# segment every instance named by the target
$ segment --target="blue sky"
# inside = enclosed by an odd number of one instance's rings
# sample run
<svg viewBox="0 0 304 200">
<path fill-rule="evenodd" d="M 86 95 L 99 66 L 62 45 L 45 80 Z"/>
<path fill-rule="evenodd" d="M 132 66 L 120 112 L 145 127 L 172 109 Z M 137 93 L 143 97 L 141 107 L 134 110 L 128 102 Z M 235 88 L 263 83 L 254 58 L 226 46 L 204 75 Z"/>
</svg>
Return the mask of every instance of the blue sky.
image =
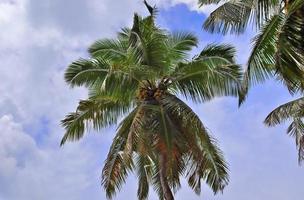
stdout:
<svg viewBox="0 0 304 200">
<path fill-rule="evenodd" d="M 74 110 L 79 100 L 85 98 L 87 94 L 83 88 L 71 89 L 64 83 L 63 76 L 64 70 L 70 62 L 80 57 L 85 57 L 88 45 L 99 38 L 114 37 L 119 28 L 132 24 L 133 13 L 147 14 L 141 1 L 133 0 L 114 1 L 110 0 L 48 0 L 0 0 L 0 81 L 0 200 L 62 200 L 105 199 L 105 194 L 100 186 L 100 173 L 110 144 L 114 134 L 115 126 L 96 133 L 89 133 L 79 142 L 66 144 L 63 148 L 59 148 L 59 142 L 64 130 L 60 127 L 59 123 L 66 113 Z M 182 189 L 176 193 L 176 199 L 234 200 L 239 199 L 254 200 L 285 199 L 301 200 L 304 195 L 302 184 L 304 178 L 303 167 L 297 166 L 297 153 L 293 139 L 285 134 L 287 124 L 272 128 L 268 128 L 263 125 L 263 120 L 270 111 L 279 105 L 292 99 L 286 90 L 276 82 L 272 80 L 251 89 L 248 99 L 242 107 L 238 108 L 236 99 L 230 97 L 218 98 L 204 104 L 196 105 L 189 102 L 195 111 L 210 130 L 213 136 L 217 138 L 230 166 L 230 183 L 222 194 L 214 196 L 208 187 L 204 186 L 201 196 L 195 195 L 183 180 Z M 160 9 L 158 24 L 171 30 L 190 30 L 200 38 L 199 48 L 194 53 L 209 43 L 216 42 L 232 43 L 238 48 L 238 63 L 245 64 L 251 47 L 250 39 L 254 33 L 251 29 L 239 37 L 214 35 L 208 34 L 201 29 L 202 21 L 214 6 L 197 9 L 196 0 L 154 0 Z M 115 199 L 136 199 L 137 182 L 135 175 L 130 175 L 123 189 L 116 195 Z M 149 199 L 157 199 L 152 191 Z"/>
</svg>

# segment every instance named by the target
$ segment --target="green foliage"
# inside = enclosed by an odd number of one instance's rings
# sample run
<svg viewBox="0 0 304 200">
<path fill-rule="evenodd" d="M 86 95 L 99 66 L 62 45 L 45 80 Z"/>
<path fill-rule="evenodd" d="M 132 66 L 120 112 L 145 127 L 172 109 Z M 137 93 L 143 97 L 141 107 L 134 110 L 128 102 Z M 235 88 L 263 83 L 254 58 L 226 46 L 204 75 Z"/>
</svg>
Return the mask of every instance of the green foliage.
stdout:
<svg viewBox="0 0 304 200">
<path fill-rule="evenodd" d="M 205 5 L 214 3 L 220 6 L 210 14 L 204 24 L 204 28 L 210 32 L 233 33 L 242 33 L 247 27 L 250 24 L 259 29 L 259 33 L 253 38 L 253 48 L 247 64 L 247 68 L 244 74 L 242 86 L 239 95 L 239 103 L 244 102 L 249 89 L 253 85 L 263 82 L 273 76 L 287 87 L 291 94 L 299 93 L 303 96 L 304 86 L 304 0 L 291 0 L 287 1 L 281 0 L 230 0 L 226 1 L 214 0 L 199 0 L 199 5 Z M 302 121 L 303 113 L 302 102 L 302 98 L 280 106 L 268 115 L 265 122 L 267 125 L 272 126 L 283 122 L 288 119 L 293 120 L 287 132 L 296 139 L 296 144 L 299 151 L 299 162 L 304 160 L 304 126 Z"/>
<path fill-rule="evenodd" d="M 76 111 L 67 115 L 62 124 L 66 131 L 60 145 L 82 138 L 91 128 L 97 131 L 101 129 L 117 123 L 122 118 L 117 130 L 103 168 L 101 182 L 110 200 L 121 188 L 129 173 L 135 171 L 138 177 L 138 189 L 137 194 L 139 199 L 147 199 L 150 185 L 152 184 L 160 199 L 168 198 L 168 187 L 175 192 L 180 188 L 180 177 L 185 176 L 188 180 L 190 186 L 199 195 L 201 188 L 201 181 L 205 181 L 215 193 L 222 191 L 228 183 L 228 169 L 222 153 L 214 140 L 193 110 L 176 96 L 180 95 L 199 103 L 219 96 L 233 96 L 237 97 L 240 93 L 240 86 L 242 75 L 240 66 L 235 63 L 235 49 L 229 45 L 211 44 L 204 48 L 201 53 L 189 60 L 189 53 L 198 43 L 197 39 L 192 33 L 184 32 L 178 32 L 170 33 L 156 26 L 154 20 L 156 16 L 156 10 L 145 2 L 151 16 L 143 18 L 135 13 L 132 28 L 123 28 L 118 34 L 117 39 L 101 39 L 92 44 L 89 48 L 90 58 L 73 62 L 66 70 L 65 79 L 70 86 L 85 86 L 89 92 L 88 99 L 80 101 Z"/>
<path fill-rule="evenodd" d="M 251 24 L 255 27 L 259 28 L 267 20 L 274 14 L 278 12 L 280 8 L 280 0 L 209 0 L 199 0 L 199 3 L 201 6 L 211 4 L 217 4 L 220 6 L 213 11 L 204 23 L 204 27 L 207 31 L 214 32 L 219 32 L 225 34 L 229 32 L 232 33 L 243 33 L 249 24 Z"/>
<path fill-rule="evenodd" d="M 249 58 L 248 62 L 248 66 L 244 74 L 244 78 L 242 86 L 243 88 L 243 93 L 247 95 L 250 84 L 256 84 L 264 81 L 270 77 L 272 77 L 276 71 L 275 66 L 275 54 L 277 50 L 276 44 L 278 40 L 277 36 L 279 32 L 284 20 L 284 16 L 280 15 L 276 15 L 270 20 L 266 24 L 258 35 L 254 39 L 254 47 Z M 246 97 L 243 95 L 239 102 L 242 103 Z"/>
<path fill-rule="evenodd" d="M 301 163 L 304 159 L 304 125 L 303 121 L 304 113 L 304 97 L 300 98 L 282 105 L 277 108 L 270 113 L 265 120 L 265 124 L 269 126 L 274 126 L 283 122 L 290 120 L 292 121 L 290 125 L 287 130 L 287 133 L 291 136 L 295 138 L 297 149 L 298 147 L 298 153 L 299 163 Z"/>
<path fill-rule="evenodd" d="M 254 45 L 251 55 L 249 59 L 247 69 L 244 78 L 242 94 L 239 103 L 243 102 L 250 86 L 263 81 L 271 77 L 275 77 L 286 85 L 291 93 L 302 92 L 304 88 L 304 53 L 304 47 L 303 43 L 304 39 L 304 16 L 303 12 L 304 8 L 304 2 L 301 0 L 281 1 L 277 0 L 240 0 L 218 1 L 208 1 L 200 0 L 199 4 L 204 5 L 212 3 L 220 4 L 218 8 L 212 12 L 205 22 L 204 28 L 212 32 L 233 33 L 242 33 L 250 23 L 260 29 L 260 33 L 253 39 Z"/>
</svg>

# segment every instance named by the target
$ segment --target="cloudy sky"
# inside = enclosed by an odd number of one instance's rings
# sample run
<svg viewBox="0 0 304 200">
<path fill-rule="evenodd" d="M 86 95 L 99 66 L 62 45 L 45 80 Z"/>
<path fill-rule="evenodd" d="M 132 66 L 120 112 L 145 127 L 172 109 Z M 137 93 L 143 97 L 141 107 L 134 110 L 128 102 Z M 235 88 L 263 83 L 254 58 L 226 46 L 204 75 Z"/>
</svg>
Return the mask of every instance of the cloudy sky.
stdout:
<svg viewBox="0 0 304 200">
<path fill-rule="evenodd" d="M 86 57 L 86 47 L 98 38 L 114 37 L 119 28 L 131 24 L 133 12 L 147 14 L 141 0 L 0 0 L 0 161 L 0 200 L 101 200 L 105 199 L 105 194 L 100 186 L 100 173 L 110 144 L 113 137 L 115 126 L 97 133 L 88 134 L 79 142 L 66 144 L 63 148 L 59 148 L 59 142 L 64 132 L 59 123 L 66 113 L 74 110 L 79 99 L 86 98 L 87 93 L 83 88 L 73 89 L 68 88 L 63 79 L 64 70 L 69 63 L 80 57 Z M 270 81 L 265 84 L 254 87 L 250 92 L 248 100 L 239 110 L 236 98 L 220 98 L 201 105 L 191 105 L 218 140 L 230 166 L 230 183 L 223 193 L 214 196 L 210 189 L 204 187 L 201 196 L 196 196 L 184 182 L 181 190 L 177 192 L 176 199 L 237 200 L 237 199 L 258 200 L 302 200 L 304 195 L 303 184 L 304 168 L 297 165 L 297 154 L 293 139 L 285 134 L 286 124 L 275 128 L 268 128 L 263 125 L 263 120 L 272 109 L 293 98 L 277 82 Z M 197 9 L 196 0 L 152 0 L 160 9 L 158 20 L 159 24 L 171 30 L 191 30 L 201 39 L 198 51 L 205 45 L 212 42 L 234 43 L 238 50 L 238 62 L 244 64 L 250 51 L 250 40 L 253 31 L 249 30 L 240 37 L 230 36 L 210 35 L 201 29 L 202 22 L 214 6 Z M 135 176 L 131 175 L 120 193 L 114 199 L 136 199 L 137 182 Z M 152 192 L 149 199 L 157 199 L 156 195 Z"/>
</svg>

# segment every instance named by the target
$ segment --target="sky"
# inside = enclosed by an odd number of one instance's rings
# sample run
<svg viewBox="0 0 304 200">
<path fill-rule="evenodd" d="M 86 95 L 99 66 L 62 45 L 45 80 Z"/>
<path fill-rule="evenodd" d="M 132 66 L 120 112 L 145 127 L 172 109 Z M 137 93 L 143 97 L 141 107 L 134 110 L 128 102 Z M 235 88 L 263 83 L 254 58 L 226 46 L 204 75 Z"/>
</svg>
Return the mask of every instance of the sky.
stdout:
<svg viewBox="0 0 304 200">
<path fill-rule="evenodd" d="M 63 79 L 64 71 L 69 63 L 81 57 L 87 57 L 86 48 L 99 38 L 114 38 L 117 31 L 122 27 L 131 25 L 133 13 L 148 14 L 141 0 L 0 0 L 0 162 L 0 200 L 81 200 L 85 199 L 96 200 L 106 200 L 105 194 L 100 185 L 101 170 L 115 131 L 114 126 L 95 133 L 88 133 L 80 142 L 68 143 L 60 149 L 59 143 L 64 131 L 59 122 L 67 113 L 75 110 L 78 101 L 87 97 L 87 91 L 83 88 L 69 88 Z M 188 186 L 185 180 L 182 181 L 182 189 L 175 194 L 177 200 L 195 200 L 199 199 L 212 200 L 234 200 L 239 199 L 258 200 L 302 200 L 304 195 L 302 183 L 304 178 L 304 168 L 297 165 L 297 153 L 294 140 L 285 134 L 288 123 L 269 129 L 263 125 L 263 120 L 272 109 L 294 98 L 277 82 L 270 80 L 264 84 L 253 87 L 245 104 L 238 109 L 237 99 L 229 97 L 215 99 L 209 102 L 197 105 L 188 102 L 218 141 L 229 164 L 230 172 L 230 182 L 222 194 L 213 195 L 212 191 L 204 185 L 201 195 L 197 196 Z M 199 36 L 200 44 L 194 53 L 203 48 L 206 44 L 215 42 L 231 43 L 235 45 L 238 51 L 238 63 L 245 64 L 251 49 L 251 39 L 255 31 L 250 29 L 244 34 L 237 37 L 232 35 L 212 35 L 202 30 L 202 22 L 215 6 L 198 8 L 195 0 L 150 0 L 160 8 L 158 23 L 171 31 L 178 30 L 188 30 Z M 136 199 L 137 183 L 135 175 L 131 174 L 122 189 L 113 199 Z M 151 186 L 149 200 L 158 199 Z"/>
</svg>

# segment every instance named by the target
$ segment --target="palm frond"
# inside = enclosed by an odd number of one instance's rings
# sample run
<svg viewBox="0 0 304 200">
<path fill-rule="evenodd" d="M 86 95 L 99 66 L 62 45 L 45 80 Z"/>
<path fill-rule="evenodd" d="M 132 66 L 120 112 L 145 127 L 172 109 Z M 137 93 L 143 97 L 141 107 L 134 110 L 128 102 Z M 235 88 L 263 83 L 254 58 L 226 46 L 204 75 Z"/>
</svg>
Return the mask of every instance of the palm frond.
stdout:
<svg viewBox="0 0 304 200">
<path fill-rule="evenodd" d="M 227 1 L 219 1 L 223 4 L 213 11 L 207 19 L 204 24 L 205 29 L 211 32 L 219 32 L 225 34 L 229 32 L 232 33 L 243 33 L 249 24 L 251 24 L 255 27 L 259 28 L 264 24 L 265 20 L 267 20 L 274 14 L 278 13 L 280 6 L 280 0 L 229 0 Z M 217 1 L 212 1 L 202 1 L 202 5 L 213 3 L 220 3 Z"/>
<path fill-rule="evenodd" d="M 270 113 L 266 118 L 264 122 L 266 125 L 270 126 L 274 126 L 282 123 L 288 120 L 292 121 L 287 130 L 287 134 L 295 138 L 296 145 L 298 150 L 298 157 L 299 165 L 304 159 L 304 124 L 302 120 L 304 116 L 304 97 L 302 97 L 282 105 L 277 108 Z"/>
<path fill-rule="evenodd" d="M 282 123 L 289 119 L 291 119 L 295 117 L 299 117 L 299 113 L 304 112 L 302 111 L 304 108 L 304 98 L 302 97 L 300 98 L 282 105 L 277 108 L 270 113 L 266 118 L 264 122 L 266 125 L 270 126 L 274 126 L 278 124 Z"/>
<path fill-rule="evenodd" d="M 116 123 L 120 116 L 124 114 L 129 110 L 130 106 L 129 102 L 125 102 L 109 97 L 102 97 L 104 98 L 84 100 L 80 101 L 76 111 L 69 114 L 60 122 L 65 129 L 65 133 L 61 141 L 61 146 L 68 140 L 73 141 L 78 140 L 83 137 L 85 130 L 89 130 L 91 126 L 96 130 L 100 130 L 100 129 L 111 125 Z"/>
<path fill-rule="evenodd" d="M 291 136 L 295 138 L 296 145 L 298 150 L 298 161 L 300 165 L 304 160 L 304 124 L 302 120 L 303 119 L 296 117 L 298 118 L 294 118 L 292 122 L 288 128 L 287 133 Z"/>
<path fill-rule="evenodd" d="M 152 168 L 153 164 L 147 155 L 137 155 L 136 160 L 137 175 L 139 180 L 138 185 L 138 189 L 137 193 L 138 199 L 143 200 L 148 198 L 149 188 L 149 182 L 151 181 L 152 177 Z"/>
<path fill-rule="evenodd" d="M 198 171 L 193 172 L 198 174 L 200 179 L 204 179 L 208 185 L 212 188 L 215 193 L 222 190 L 227 185 L 228 181 L 227 165 L 223 157 L 222 153 L 216 145 L 215 141 L 208 133 L 206 129 L 197 115 L 193 111 L 193 110 L 182 101 L 173 95 L 169 95 L 163 99 L 163 104 L 168 112 L 172 113 L 178 117 L 182 123 L 181 126 L 186 130 L 185 134 L 183 138 L 188 141 L 189 149 L 191 157 L 192 165 L 196 165 L 196 167 L 190 167 L 190 169 L 196 168 Z M 189 184 L 198 190 L 196 187 L 201 183 L 194 184 Z M 191 178 L 191 169 L 188 173 Z"/>
<path fill-rule="evenodd" d="M 231 45 L 227 44 L 209 44 L 203 49 L 197 58 L 197 59 L 202 58 L 212 57 L 216 56 L 221 57 L 232 63 L 236 63 L 235 62 L 236 49 Z"/>
<path fill-rule="evenodd" d="M 175 32 L 171 34 L 170 34 L 167 39 L 165 44 L 166 44 L 168 51 L 168 58 L 170 58 L 170 60 L 168 62 L 169 65 L 174 64 L 178 62 L 183 61 L 187 58 L 188 54 L 187 54 L 193 47 L 197 46 L 198 41 L 196 37 L 192 34 L 187 32 Z"/>
<path fill-rule="evenodd" d="M 153 17 L 149 17 L 142 19 L 136 13 L 134 16 L 134 21 L 133 26 L 131 30 L 130 37 L 130 42 L 133 47 L 142 55 L 142 64 L 147 65 L 154 67 L 159 68 L 164 66 L 166 49 L 164 44 L 167 37 L 163 30 L 160 29 L 155 26 Z"/>
<path fill-rule="evenodd" d="M 153 187 L 155 192 L 156 192 L 159 198 L 159 200 L 165 200 L 164 197 L 164 193 L 161 183 L 160 176 L 159 171 L 160 173 L 159 164 L 158 162 L 155 162 L 153 166 L 152 184 Z"/>
<path fill-rule="evenodd" d="M 230 62 L 224 58 L 216 56 L 211 57 L 203 57 L 186 64 L 181 64 L 175 71 L 172 75 L 173 78 L 172 87 L 176 88 L 180 93 L 188 99 L 189 98 L 196 102 L 201 102 L 209 100 L 217 96 L 238 96 L 240 89 L 240 84 L 242 76 L 241 67 L 238 65 Z"/>
<path fill-rule="evenodd" d="M 101 39 L 103 40 L 98 40 L 91 45 L 88 50 L 91 56 L 94 57 L 100 57 L 117 60 L 125 57 L 125 54 L 128 47 L 127 45 L 128 45 L 127 41 L 122 40 L 106 39 Z"/>
<path fill-rule="evenodd" d="M 200 6 L 202 6 L 212 4 L 217 4 L 224 1 L 222 0 L 200 0 L 198 1 Z"/>
<path fill-rule="evenodd" d="M 304 25 L 304 20 L 299 18 L 295 12 L 301 8 L 304 4 L 300 1 L 296 1 L 290 5 L 290 9 L 288 13 L 280 13 L 275 15 L 269 20 L 266 23 L 259 34 L 255 38 L 255 44 L 248 62 L 248 67 L 244 75 L 243 87 L 242 88 L 244 96 L 240 96 L 240 103 L 243 102 L 250 86 L 251 85 L 264 81 L 270 77 L 275 76 L 286 85 L 291 93 L 302 91 L 304 87 L 304 65 L 303 67 L 304 60 L 302 42 L 302 38 L 301 29 Z"/>
<path fill-rule="evenodd" d="M 213 32 L 221 33 L 225 34 L 229 32 L 232 33 L 239 33 L 237 34 L 244 32 L 250 19 L 251 9 L 252 8 L 248 5 L 243 3 L 244 2 L 231 0 L 226 2 L 211 13 L 204 23 L 203 28 L 208 31 Z"/>
<path fill-rule="evenodd" d="M 68 67 L 65 72 L 64 76 L 65 80 L 71 87 L 78 86 L 83 86 L 81 85 L 89 86 L 93 84 L 98 80 L 103 80 L 108 72 L 110 67 L 108 63 L 103 59 L 97 58 L 99 59 L 92 59 L 88 60 L 84 59 L 80 59 L 74 62 L 70 65 Z"/>
<path fill-rule="evenodd" d="M 128 138 L 131 126 L 135 116 L 138 111 L 138 108 L 135 108 L 120 124 L 115 137 L 112 144 L 104 165 L 102 172 L 102 178 L 101 182 L 106 192 L 107 197 L 111 199 L 115 195 L 116 191 L 121 189 L 122 184 L 124 183 L 129 171 L 132 171 L 133 167 L 133 163 L 129 160 L 126 162 L 123 155 L 123 151 L 127 142 L 127 138 Z"/>
<path fill-rule="evenodd" d="M 240 97 L 240 105 L 244 101 L 248 92 L 250 86 L 264 81 L 275 74 L 275 54 L 277 50 L 276 42 L 278 41 L 277 36 L 279 33 L 283 24 L 284 19 L 284 15 L 280 14 L 279 15 L 275 15 L 272 19 L 268 21 L 262 29 L 260 33 L 254 38 L 254 46 L 248 61 L 248 65 L 246 70 L 244 74 L 244 77 L 242 85 L 242 93 L 245 95 Z"/>
<path fill-rule="evenodd" d="M 288 88 L 291 93 L 294 93 L 299 91 L 303 91 L 304 87 L 304 59 L 303 36 L 301 30 L 304 26 L 304 19 L 298 15 L 297 11 L 301 9 L 304 5 L 303 1 L 297 1 L 292 2 L 288 8 L 288 11 L 286 15 L 285 20 L 279 35 L 278 36 L 276 58 L 276 67 L 279 77 Z"/>
</svg>

